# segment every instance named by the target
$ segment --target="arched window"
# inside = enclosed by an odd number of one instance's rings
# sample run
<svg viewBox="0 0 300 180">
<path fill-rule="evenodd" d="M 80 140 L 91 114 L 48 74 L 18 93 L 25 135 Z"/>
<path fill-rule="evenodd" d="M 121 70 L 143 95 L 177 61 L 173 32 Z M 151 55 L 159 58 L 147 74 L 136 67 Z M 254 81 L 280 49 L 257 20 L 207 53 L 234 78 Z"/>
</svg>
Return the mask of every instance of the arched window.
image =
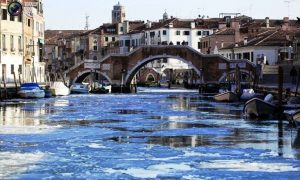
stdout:
<svg viewBox="0 0 300 180">
<path fill-rule="evenodd" d="M 97 40 L 94 40 L 93 45 L 93 49 L 94 51 L 98 51 L 98 44 Z"/>
<path fill-rule="evenodd" d="M 94 55 L 93 60 L 97 60 L 97 56 L 95 56 Z"/>
</svg>

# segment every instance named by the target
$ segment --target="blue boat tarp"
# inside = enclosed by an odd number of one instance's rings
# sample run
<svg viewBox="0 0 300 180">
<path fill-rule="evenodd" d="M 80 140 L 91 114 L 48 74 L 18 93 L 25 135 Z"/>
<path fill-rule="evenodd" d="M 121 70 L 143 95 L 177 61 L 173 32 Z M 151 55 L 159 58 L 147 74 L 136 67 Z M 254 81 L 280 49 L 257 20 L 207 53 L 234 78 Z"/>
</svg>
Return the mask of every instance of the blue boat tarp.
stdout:
<svg viewBox="0 0 300 180">
<path fill-rule="evenodd" d="M 21 85 L 21 90 L 32 90 L 38 88 L 42 88 L 36 83 L 24 83 L 22 84 Z"/>
</svg>

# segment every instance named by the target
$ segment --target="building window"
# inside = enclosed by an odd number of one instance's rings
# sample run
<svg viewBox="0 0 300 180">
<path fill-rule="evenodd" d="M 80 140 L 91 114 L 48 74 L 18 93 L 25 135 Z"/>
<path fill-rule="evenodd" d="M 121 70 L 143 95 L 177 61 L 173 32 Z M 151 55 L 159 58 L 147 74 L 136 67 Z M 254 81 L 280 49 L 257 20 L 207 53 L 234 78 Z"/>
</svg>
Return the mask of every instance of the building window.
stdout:
<svg viewBox="0 0 300 180">
<path fill-rule="evenodd" d="M 2 20 L 7 20 L 7 9 L 2 9 Z"/>
<path fill-rule="evenodd" d="M 197 34 L 199 36 L 203 35 L 202 34 L 202 31 L 198 31 Z"/>
<path fill-rule="evenodd" d="M 21 13 L 18 17 L 18 22 L 22 22 L 23 17 Z"/>
<path fill-rule="evenodd" d="M 19 65 L 18 72 L 20 74 L 22 74 L 22 65 Z"/>
<path fill-rule="evenodd" d="M 167 35 L 167 31 L 165 30 L 163 30 L 163 35 Z"/>
<path fill-rule="evenodd" d="M 93 50 L 96 51 L 98 50 L 98 43 L 96 39 L 93 43 Z"/>
<path fill-rule="evenodd" d="M 128 47 L 130 46 L 130 40 L 125 40 L 125 46 Z"/>
<path fill-rule="evenodd" d="M 200 42 L 198 42 L 198 49 L 202 49 L 202 43 Z"/>
<path fill-rule="evenodd" d="M 22 51 L 23 50 L 22 43 L 22 37 L 20 35 L 18 38 L 18 45 L 19 51 Z"/>
<path fill-rule="evenodd" d="M 181 35 L 181 32 L 180 31 L 176 31 L 176 35 Z"/>
<path fill-rule="evenodd" d="M 15 17 L 11 15 L 10 16 L 10 21 L 14 21 L 15 19 Z"/>
<path fill-rule="evenodd" d="M 37 33 L 39 30 L 39 24 L 40 23 L 36 22 L 36 29 Z"/>
<path fill-rule="evenodd" d="M 6 64 L 2 64 L 2 81 L 6 82 Z"/>
<path fill-rule="evenodd" d="M 11 68 L 11 74 L 14 74 L 14 65 L 12 63 Z"/>
<path fill-rule="evenodd" d="M 3 51 L 6 51 L 6 35 L 3 34 L 2 37 L 2 45 Z"/>
<path fill-rule="evenodd" d="M 150 32 L 150 37 L 154 37 L 155 36 L 155 32 L 153 31 L 154 32 Z"/>
<path fill-rule="evenodd" d="M 27 21 L 27 26 L 30 27 L 31 25 L 31 20 L 29 18 Z"/>
<path fill-rule="evenodd" d="M 10 37 L 10 43 L 11 51 L 14 51 L 14 38 L 12 34 Z"/>
<path fill-rule="evenodd" d="M 189 34 L 190 36 L 190 31 L 184 31 L 184 35 L 188 36 Z"/>
<path fill-rule="evenodd" d="M 105 41 L 108 42 L 109 38 L 107 37 L 105 37 Z"/>
<path fill-rule="evenodd" d="M 112 37 L 112 41 L 115 42 L 115 37 Z"/>
<path fill-rule="evenodd" d="M 132 40 L 131 42 L 131 46 L 135 47 L 135 40 Z"/>
<path fill-rule="evenodd" d="M 203 31 L 203 35 L 205 36 L 209 36 L 210 34 L 210 32 L 208 31 Z"/>
<path fill-rule="evenodd" d="M 176 44 L 179 45 L 182 43 L 179 41 L 178 40 Z"/>
</svg>

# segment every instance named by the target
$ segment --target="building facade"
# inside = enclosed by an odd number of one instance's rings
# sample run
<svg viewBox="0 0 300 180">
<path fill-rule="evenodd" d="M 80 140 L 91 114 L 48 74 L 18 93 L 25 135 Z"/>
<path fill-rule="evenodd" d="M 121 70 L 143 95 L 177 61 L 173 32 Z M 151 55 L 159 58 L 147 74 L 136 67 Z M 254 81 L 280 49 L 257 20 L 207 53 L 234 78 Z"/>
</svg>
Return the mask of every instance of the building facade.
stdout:
<svg viewBox="0 0 300 180">
<path fill-rule="evenodd" d="M 25 4 L 33 1 L 24 0 L 19 2 L 28 7 L 24 7 L 22 14 L 16 17 L 10 15 L 7 10 L 7 6 L 11 2 L 7 0 L 1 0 L 1 16 L 0 29 L 1 39 L 0 37 L 1 51 L 0 60 L 1 64 L 0 69 L 2 82 L 10 83 L 15 82 L 15 76 L 17 81 L 26 82 L 45 82 L 45 69 L 43 59 L 44 26 L 43 9 L 43 5 L 42 0 L 35 1 L 35 5 L 31 4 L 31 5 Z"/>
</svg>

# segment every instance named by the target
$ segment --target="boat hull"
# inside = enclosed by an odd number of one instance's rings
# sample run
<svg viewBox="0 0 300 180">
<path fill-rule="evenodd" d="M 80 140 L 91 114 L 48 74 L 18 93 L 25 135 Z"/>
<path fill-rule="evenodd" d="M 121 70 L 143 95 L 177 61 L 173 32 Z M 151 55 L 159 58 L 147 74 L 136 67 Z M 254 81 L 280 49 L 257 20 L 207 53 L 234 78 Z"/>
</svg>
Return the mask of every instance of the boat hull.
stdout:
<svg viewBox="0 0 300 180">
<path fill-rule="evenodd" d="M 66 86 L 62 83 L 64 82 L 55 82 L 51 85 L 50 90 L 53 96 L 66 96 L 70 94 L 70 89 Z"/>
<path fill-rule="evenodd" d="M 292 120 L 294 124 L 298 127 L 300 127 L 300 110 L 296 112 L 292 115 Z"/>
<path fill-rule="evenodd" d="M 239 98 L 237 94 L 233 92 L 228 91 L 228 92 L 223 93 L 215 95 L 214 98 L 216 101 L 223 102 L 235 102 L 239 100 Z"/>
<path fill-rule="evenodd" d="M 44 90 L 32 90 L 28 91 L 30 90 L 21 91 L 23 90 L 19 91 L 19 93 L 18 93 L 21 98 L 43 98 L 45 97 L 45 93 Z"/>
<path fill-rule="evenodd" d="M 253 98 L 245 103 L 244 109 L 244 113 L 249 116 L 252 117 L 272 117 L 276 112 L 276 106 L 272 104 L 257 98 Z"/>
<path fill-rule="evenodd" d="M 18 95 L 22 98 L 44 98 L 45 96 L 45 90 L 42 88 L 36 83 L 24 83 L 22 84 L 21 85 L 19 92 L 18 90 Z"/>
</svg>

